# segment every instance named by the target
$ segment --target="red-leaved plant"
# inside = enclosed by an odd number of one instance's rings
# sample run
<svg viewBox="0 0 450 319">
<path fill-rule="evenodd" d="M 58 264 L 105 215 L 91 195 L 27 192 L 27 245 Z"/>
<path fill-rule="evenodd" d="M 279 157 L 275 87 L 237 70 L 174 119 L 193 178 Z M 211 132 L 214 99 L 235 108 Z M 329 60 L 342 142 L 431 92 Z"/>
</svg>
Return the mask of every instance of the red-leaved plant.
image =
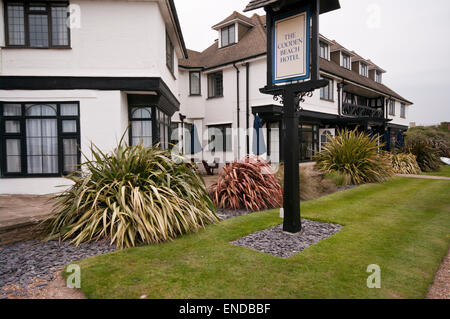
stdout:
<svg viewBox="0 0 450 319">
<path fill-rule="evenodd" d="M 213 185 L 213 200 L 217 208 L 238 210 L 236 209 L 245 209 L 251 211 L 260 211 L 266 209 L 277 208 L 282 206 L 283 196 L 282 188 L 268 163 L 257 158 L 251 157 L 247 157 L 241 161 L 236 161 L 226 165 L 220 173 L 217 183 Z"/>
</svg>

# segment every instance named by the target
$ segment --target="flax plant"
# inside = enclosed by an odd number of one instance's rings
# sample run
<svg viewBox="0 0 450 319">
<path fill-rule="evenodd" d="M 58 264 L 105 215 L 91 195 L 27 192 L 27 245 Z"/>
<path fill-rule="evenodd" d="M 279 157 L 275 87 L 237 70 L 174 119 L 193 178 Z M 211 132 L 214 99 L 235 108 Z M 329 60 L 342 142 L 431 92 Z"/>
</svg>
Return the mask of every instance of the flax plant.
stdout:
<svg viewBox="0 0 450 319">
<path fill-rule="evenodd" d="M 379 151 L 380 142 L 378 137 L 371 138 L 363 132 L 359 132 L 358 129 L 352 130 L 344 129 L 325 146 L 323 151 L 315 156 L 316 166 L 318 169 L 327 174 L 332 173 L 336 171 L 349 176 L 353 184 L 357 185 L 367 183 L 381 182 L 392 176 L 393 172 L 390 161 Z"/>
<path fill-rule="evenodd" d="M 56 198 L 57 202 L 51 217 L 45 221 L 48 228 L 48 239 L 68 240 L 77 245 L 86 242 L 107 239 L 119 249 L 145 244 L 158 243 L 171 240 L 182 234 L 196 232 L 207 225 L 218 221 L 213 204 L 207 193 L 203 179 L 191 165 L 179 157 L 157 147 L 129 146 L 121 143 L 111 154 L 104 153 L 93 144 L 90 148 L 94 159 L 82 165 L 83 171 L 68 177 L 75 184 Z"/>
</svg>

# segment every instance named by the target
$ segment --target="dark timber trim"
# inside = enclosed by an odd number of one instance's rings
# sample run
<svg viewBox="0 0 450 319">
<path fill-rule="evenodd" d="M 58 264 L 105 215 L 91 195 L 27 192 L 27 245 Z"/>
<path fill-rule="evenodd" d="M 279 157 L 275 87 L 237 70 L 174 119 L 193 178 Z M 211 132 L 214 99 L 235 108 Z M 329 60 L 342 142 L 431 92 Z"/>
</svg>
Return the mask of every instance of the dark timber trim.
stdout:
<svg viewBox="0 0 450 319">
<path fill-rule="evenodd" d="M 78 89 L 97 90 L 111 90 L 139 92 L 156 92 L 160 98 L 162 103 L 161 107 L 167 114 L 172 115 L 179 110 L 180 103 L 163 80 L 158 77 L 79 77 L 57 76 L 0 76 L 0 89 L 7 90 L 74 90 Z"/>
</svg>

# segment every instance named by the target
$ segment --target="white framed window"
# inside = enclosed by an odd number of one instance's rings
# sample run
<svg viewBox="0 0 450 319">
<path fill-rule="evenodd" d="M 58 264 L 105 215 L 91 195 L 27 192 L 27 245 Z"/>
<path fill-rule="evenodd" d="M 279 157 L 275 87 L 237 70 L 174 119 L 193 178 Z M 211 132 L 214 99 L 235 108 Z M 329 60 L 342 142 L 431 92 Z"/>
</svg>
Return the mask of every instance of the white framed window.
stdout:
<svg viewBox="0 0 450 319">
<path fill-rule="evenodd" d="M 329 45 L 322 41 L 319 42 L 320 46 L 320 57 L 324 59 L 329 59 Z"/>
<path fill-rule="evenodd" d="M 406 106 L 403 102 L 401 105 L 400 114 L 401 118 L 406 119 Z"/>
<path fill-rule="evenodd" d="M 223 47 L 236 43 L 235 36 L 235 24 L 228 26 L 221 29 L 221 46 Z"/>
<path fill-rule="evenodd" d="M 350 55 L 346 54 L 347 53 L 342 53 L 342 66 L 347 69 L 351 70 L 351 59 Z"/>
<path fill-rule="evenodd" d="M 396 115 L 395 108 L 395 102 L 394 100 L 390 100 L 389 103 L 389 115 L 394 116 Z"/>
<path fill-rule="evenodd" d="M 328 80 L 328 85 L 320 89 L 320 97 L 322 100 L 333 101 L 333 80 L 331 79 L 325 78 L 323 79 Z"/>
<path fill-rule="evenodd" d="M 367 77 L 368 77 L 368 65 L 364 63 L 361 63 L 360 66 L 361 66 L 360 69 L 360 75 Z"/>
<path fill-rule="evenodd" d="M 382 73 L 380 71 L 376 71 L 376 82 L 378 83 L 382 83 Z"/>
</svg>

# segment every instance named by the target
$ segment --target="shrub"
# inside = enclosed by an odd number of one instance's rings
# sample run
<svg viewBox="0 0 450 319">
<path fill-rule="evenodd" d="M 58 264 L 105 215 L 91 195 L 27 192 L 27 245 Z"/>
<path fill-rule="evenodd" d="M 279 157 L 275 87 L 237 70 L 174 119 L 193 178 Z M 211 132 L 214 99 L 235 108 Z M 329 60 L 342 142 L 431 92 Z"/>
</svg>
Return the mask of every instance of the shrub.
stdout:
<svg viewBox="0 0 450 319">
<path fill-rule="evenodd" d="M 339 187 L 343 187 L 347 186 L 351 184 L 351 179 L 349 175 L 348 174 L 337 171 L 331 171 L 333 172 L 329 172 L 326 176 L 328 180 L 329 178 L 335 185 Z"/>
<path fill-rule="evenodd" d="M 283 198 L 282 189 L 275 175 L 271 171 L 271 167 L 264 161 L 248 157 L 241 161 L 236 161 L 225 166 L 219 175 L 218 181 L 213 187 L 213 198 L 214 202 L 218 208 L 229 209 L 244 209 L 254 211 L 281 207 Z"/>
<path fill-rule="evenodd" d="M 330 140 L 328 144 L 324 147 L 324 151 L 315 156 L 316 163 L 317 168 L 326 174 L 334 172 L 339 172 L 347 175 L 351 178 L 351 182 L 356 185 L 367 183 L 383 181 L 393 175 L 389 161 L 379 153 L 379 138 L 371 138 L 363 132 L 360 132 L 356 129 L 352 131 L 344 129 L 335 137 Z"/>
<path fill-rule="evenodd" d="M 61 238 L 63 240 L 70 240 L 77 245 L 83 242 L 107 238 L 119 248 L 168 241 L 182 234 L 197 231 L 206 225 L 217 221 L 214 205 L 207 194 L 203 180 L 191 166 L 182 161 L 181 157 L 172 158 L 170 151 L 161 150 L 157 147 L 147 148 L 140 146 L 129 147 L 121 144 L 110 154 L 105 154 L 95 146 L 90 146 L 94 160 L 83 163 L 84 173 L 67 177 L 75 183 L 72 187 L 57 197 L 57 203 L 54 210 L 55 214 L 46 221 L 48 225 L 49 239 Z"/>
<path fill-rule="evenodd" d="M 431 126 L 429 127 L 418 127 L 412 128 L 407 132 L 406 137 L 406 144 L 414 144 L 415 140 L 420 139 L 422 144 L 427 143 L 431 146 L 429 147 L 435 150 L 434 151 L 438 157 L 450 157 L 450 132 L 442 128 Z M 413 154 L 418 157 L 419 165 L 420 163 L 419 154 Z"/>
<path fill-rule="evenodd" d="M 440 151 L 436 147 L 432 139 L 423 134 L 408 134 L 405 143 L 405 149 L 416 156 L 417 163 L 422 171 L 427 172 L 438 171 L 441 165 L 440 158 Z"/>
<path fill-rule="evenodd" d="M 392 164 L 393 169 L 395 174 L 421 174 L 421 170 L 417 162 L 416 157 L 415 155 L 408 153 L 410 154 L 404 153 L 400 153 L 396 154 L 386 154 L 389 158 Z"/>
<path fill-rule="evenodd" d="M 325 175 L 315 170 L 311 167 L 300 166 L 299 175 L 300 190 L 299 194 L 302 201 L 307 201 L 338 191 L 336 186 L 331 179 L 325 178 Z M 279 182 L 283 187 L 284 181 L 284 165 L 280 163 L 279 171 L 278 169 L 277 175 Z"/>
</svg>

